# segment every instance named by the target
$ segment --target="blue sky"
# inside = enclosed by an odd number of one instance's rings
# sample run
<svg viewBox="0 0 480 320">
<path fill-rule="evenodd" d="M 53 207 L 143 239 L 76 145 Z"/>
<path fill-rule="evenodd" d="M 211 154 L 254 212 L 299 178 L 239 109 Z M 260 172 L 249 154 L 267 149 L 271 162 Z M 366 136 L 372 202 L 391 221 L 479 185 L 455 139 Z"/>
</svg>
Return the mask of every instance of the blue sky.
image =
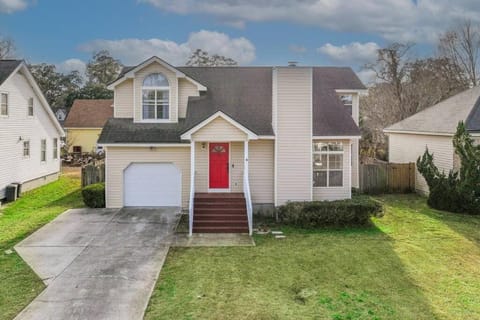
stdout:
<svg viewBox="0 0 480 320">
<path fill-rule="evenodd" d="M 374 59 L 376 49 L 394 41 L 409 41 L 417 43 L 415 54 L 421 56 L 432 52 L 439 34 L 463 19 L 471 19 L 478 23 L 480 8 L 480 0 L 459 0 L 452 4 L 447 0 L 364 0 L 360 1 L 308 0 L 291 1 L 275 0 L 205 0 L 201 1 L 191 0 L 80 0 L 0 0 L 0 34 L 14 39 L 17 47 L 17 55 L 33 63 L 42 62 L 55 63 L 63 70 L 80 69 L 94 51 L 105 48 L 126 64 L 136 64 L 154 53 L 174 64 L 183 64 L 191 51 L 198 47 L 210 52 L 228 55 L 244 65 L 284 65 L 290 60 L 298 61 L 304 65 L 348 65 L 359 71 L 363 64 Z M 359 72 L 364 79 L 368 75 Z"/>
</svg>

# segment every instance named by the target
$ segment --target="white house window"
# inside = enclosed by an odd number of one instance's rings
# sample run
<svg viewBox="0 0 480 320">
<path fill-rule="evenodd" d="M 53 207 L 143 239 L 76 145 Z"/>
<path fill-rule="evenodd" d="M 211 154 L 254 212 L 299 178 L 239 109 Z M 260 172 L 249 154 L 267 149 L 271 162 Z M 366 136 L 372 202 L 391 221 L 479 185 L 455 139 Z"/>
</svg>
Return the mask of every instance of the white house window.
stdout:
<svg viewBox="0 0 480 320">
<path fill-rule="evenodd" d="M 33 116 L 34 110 L 34 102 L 33 98 L 29 98 L 28 101 L 28 116 Z"/>
<path fill-rule="evenodd" d="M 55 138 L 53 140 L 53 159 L 58 159 L 58 140 L 59 139 Z"/>
<path fill-rule="evenodd" d="M 25 157 L 29 157 L 30 155 L 30 141 L 23 141 L 23 156 Z"/>
<path fill-rule="evenodd" d="M 342 142 L 313 142 L 313 187 L 343 187 L 343 166 L 344 148 Z"/>
<path fill-rule="evenodd" d="M 168 81 L 166 77 L 159 73 L 155 73 L 149 75 L 144 79 L 142 89 L 143 120 L 164 120 L 169 119 L 169 95 L 170 89 Z"/>
<path fill-rule="evenodd" d="M 41 161 L 44 162 L 46 161 L 46 139 L 42 139 L 41 142 Z"/>
<path fill-rule="evenodd" d="M 349 114 L 352 114 L 353 98 L 354 97 L 350 94 L 341 94 L 343 95 L 339 95 L 339 97 L 343 104 L 346 108 L 348 110 Z"/>
<path fill-rule="evenodd" d="M 0 96 L 0 115 L 5 116 L 9 115 L 8 114 L 8 94 L 6 93 L 1 93 Z"/>
</svg>

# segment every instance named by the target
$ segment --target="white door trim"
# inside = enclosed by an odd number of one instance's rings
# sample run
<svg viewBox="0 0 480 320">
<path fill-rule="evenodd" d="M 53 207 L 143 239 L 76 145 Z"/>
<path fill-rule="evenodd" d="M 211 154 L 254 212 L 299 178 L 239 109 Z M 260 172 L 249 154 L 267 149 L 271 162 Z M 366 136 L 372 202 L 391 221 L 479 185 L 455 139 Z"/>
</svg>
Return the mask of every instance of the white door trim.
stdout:
<svg viewBox="0 0 480 320">
<path fill-rule="evenodd" d="M 231 192 L 231 142 L 222 141 L 218 142 L 214 141 L 216 142 L 208 142 L 208 173 L 207 171 L 208 177 L 208 192 L 212 193 L 219 192 L 219 193 L 224 192 Z M 229 179 L 228 188 L 210 188 L 210 145 L 211 143 L 215 144 L 222 143 L 227 143 L 229 148 L 228 171 Z"/>
</svg>

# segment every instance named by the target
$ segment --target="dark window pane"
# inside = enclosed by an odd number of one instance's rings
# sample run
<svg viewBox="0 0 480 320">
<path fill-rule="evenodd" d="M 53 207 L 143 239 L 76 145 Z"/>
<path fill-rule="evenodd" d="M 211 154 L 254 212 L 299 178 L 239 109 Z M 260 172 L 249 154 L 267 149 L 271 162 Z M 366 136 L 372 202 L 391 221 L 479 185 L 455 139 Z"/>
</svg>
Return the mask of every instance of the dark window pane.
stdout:
<svg viewBox="0 0 480 320">
<path fill-rule="evenodd" d="M 155 117 L 155 107 L 154 105 L 144 104 L 143 107 L 143 119 L 154 119 Z"/>
<path fill-rule="evenodd" d="M 329 186 L 332 187 L 338 187 L 343 186 L 343 172 L 341 171 L 330 171 L 329 174 Z"/>
<path fill-rule="evenodd" d="M 325 171 L 314 171 L 313 174 L 313 186 L 316 187 L 326 187 L 327 185 L 327 172 Z"/>
</svg>

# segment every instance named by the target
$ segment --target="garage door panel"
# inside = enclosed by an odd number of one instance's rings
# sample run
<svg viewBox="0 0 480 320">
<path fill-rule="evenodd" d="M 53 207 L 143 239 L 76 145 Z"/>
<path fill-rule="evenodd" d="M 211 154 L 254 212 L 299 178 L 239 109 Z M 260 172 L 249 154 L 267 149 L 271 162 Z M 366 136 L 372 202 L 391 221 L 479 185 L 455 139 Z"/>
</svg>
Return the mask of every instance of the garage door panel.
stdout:
<svg viewBox="0 0 480 320">
<path fill-rule="evenodd" d="M 133 163 L 124 171 L 124 206 L 142 206 L 147 207 L 170 206 L 181 206 L 181 172 L 173 163 Z"/>
</svg>

